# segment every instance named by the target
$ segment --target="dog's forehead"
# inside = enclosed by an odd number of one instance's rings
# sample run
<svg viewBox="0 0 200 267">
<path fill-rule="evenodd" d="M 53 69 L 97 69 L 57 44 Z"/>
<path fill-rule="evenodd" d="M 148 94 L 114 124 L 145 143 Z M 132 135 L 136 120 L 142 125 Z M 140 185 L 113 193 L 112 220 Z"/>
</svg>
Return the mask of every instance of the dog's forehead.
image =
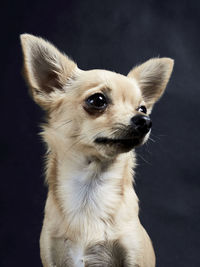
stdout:
<svg viewBox="0 0 200 267">
<path fill-rule="evenodd" d="M 120 98 L 127 99 L 137 99 L 137 100 L 142 98 L 140 89 L 136 80 L 115 72 L 105 70 L 101 70 L 95 69 L 97 70 L 84 71 L 81 76 L 81 80 L 84 87 L 84 90 L 89 90 L 92 88 L 107 88 L 112 91 L 112 95 Z"/>
</svg>

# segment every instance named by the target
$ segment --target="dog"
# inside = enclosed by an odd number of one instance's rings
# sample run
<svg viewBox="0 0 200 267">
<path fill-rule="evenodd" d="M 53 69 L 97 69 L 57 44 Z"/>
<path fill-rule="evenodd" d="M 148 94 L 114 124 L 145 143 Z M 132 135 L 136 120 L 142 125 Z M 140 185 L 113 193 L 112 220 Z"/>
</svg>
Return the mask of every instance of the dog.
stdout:
<svg viewBox="0 0 200 267">
<path fill-rule="evenodd" d="M 46 203 L 44 220 L 40 240 L 41 259 L 44 267 L 87 267 L 98 266 L 106 267 L 110 266 L 119 267 L 155 267 L 155 256 L 152 244 L 148 235 L 140 222 L 138 215 L 139 210 L 138 199 L 133 187 L 133 179 L 136 162 L 134 148 L 147 142 L 151 129 L 152 123 L 149 116 L 155 103 L 163 94 L 172 72 L 174 61 L 169 58 L 153 58 L 133 68 L 126 76 L 106 70 L 94 70 L 84 71 L 78 68 L 75 62 L 44 39 L 28 34 L 21 34 L 21 41 L 24 59 L 24 74 L 34 100 L 40 107 L 46 111 L 46 122 L 42 127 L 42 137 L 47 145 L 46 166 L 46 179 L 48 186 L 48 194 Z"/>
</svg>

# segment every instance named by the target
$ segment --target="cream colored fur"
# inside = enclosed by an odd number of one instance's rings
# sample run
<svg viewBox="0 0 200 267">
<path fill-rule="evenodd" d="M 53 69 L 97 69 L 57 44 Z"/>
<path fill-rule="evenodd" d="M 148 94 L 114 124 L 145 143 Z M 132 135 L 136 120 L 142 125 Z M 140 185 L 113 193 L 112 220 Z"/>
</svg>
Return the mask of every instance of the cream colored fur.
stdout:
<svg viewBox="0 0 200 267">
<path fill-rule="evenodd" d="M 114 129 L 120 125 L 128 125 L 132 116 L 140 113 L 136 109 L 142 105 L 146 105 L 149 115 L 154 104 L 163 93 L 172 71 L 173 65 L 173 60 L 166 58 L 158 58 L 152 59 L 130 71 L 127 77 L 113 72 L 102 70 L 83 71 L 79 69 L 75 63 L 65 55 L 59 52 L 54 46 L 40 38 L 27 34 L 22 34 L 21 41 L 24 55 L 25 75 L 34 99 L 47 113 L 47 122 L 43 127 L 42 136 L 48 147 L 46 166 L 46 179 L 49 189 L 46 204 L 44 221 L 40 241 L 41 255 L 43 266 L 47 267 L 76 266 L 111 266 L 105 264 L 109 257 L 106 250 L 117 240 L 126 258 L 123 262 L 123 266 L 155 267 L 155 257 L 151 242 L 138 217 L 138 199 L 132 186 L 135 163 L 135 150 L 124 153 L 119 153 L 115 146 L 101 145 L 94 143 L 95 138 L 105 136 L 114 136 Z M 84 110 L 85 101 L 90 95 L 101 92 L 108 94 L 112 101 L 103 114 L 90 114 Z M 94 251 L 94 257 L 87 253 L 88 247 L 96 249 L 100 247 L 105 249 L 103 264 L 98 263 Z M 112 266 L 122 266 L 118 262 Z M 148 133 L 143 141 L 144 143 L 148 138 Z"/>
</svg>

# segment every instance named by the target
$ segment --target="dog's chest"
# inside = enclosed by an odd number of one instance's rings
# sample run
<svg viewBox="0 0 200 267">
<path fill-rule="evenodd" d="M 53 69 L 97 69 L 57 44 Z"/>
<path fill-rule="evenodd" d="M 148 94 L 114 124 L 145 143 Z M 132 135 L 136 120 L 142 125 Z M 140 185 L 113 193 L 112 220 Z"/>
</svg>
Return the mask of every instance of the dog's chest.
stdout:
<svg viewBox="0 0 200 267">
<path fill-rule="evenodd" d="M 117 187 L 116 183 L 111 179 L 117 179 L 116 177 L 114 178 L 112 172 L 108 172 L 101 174 L 96 174 L 90 173 L 86 170 L 81 171 L 77 171 L 71 174 L 70 180 L 66 181 L 65 186 L 67 192 L 66 197 L 66 201 L 69 206 L 69 210 L 76 212 L 81 212 L 87 211 L 93 214 L 101 214 L 106 211 L 109 207 L 109 203 L 111 203 L 115 200 L 117 191 Z"/>
<path fill-rule="evenodd" d="M 98 172 L 91 168 L 85 168 L 81 170 L 70 170 L 70 172 L 65 172 L 61 173 L 59 191 L 64 209 L 66 211 L 67 217 L 71 227 L 77 232 L 83 232 L 83 236 L 97 235 L 95 233 L 99 233 L 101 239 L 105 233 L 105 222 L 110 219 L 118 204 L 120 196 L 120 174 L 113 171 Z"/>
</svg>

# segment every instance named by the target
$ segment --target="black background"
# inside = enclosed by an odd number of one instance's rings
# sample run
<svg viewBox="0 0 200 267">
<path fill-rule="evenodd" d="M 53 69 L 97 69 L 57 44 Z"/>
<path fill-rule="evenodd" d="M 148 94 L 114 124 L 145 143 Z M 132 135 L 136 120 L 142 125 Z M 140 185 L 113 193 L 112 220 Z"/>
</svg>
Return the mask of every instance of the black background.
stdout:
<svg viewBox="0 0 200 267">
<path fill-rule="evenodd" d="M 173 74 L 164 97 L 155 107 L 152 115 L 153 123 L 152 139 L 142 148 L 138 150 L 138 165 L 136 177 L 136 190 L 140 200 L 140 214 L 141 220 L 151 237 L 155 248 L 158 267 L 200 267 L 200 188 L 199 171 L 200 159 L 199 155 L 200 147 L 199 141 L 200 117 L 199 103 L 200 95 L 199 85 L 200 71 L 200 30 L 200 1 L 172 1 L 150 0 L 145 2 L 137 0 L 119 1 L 92 0 L 68 1 L 36 1 L 7 1 L 1 4 L 1 65 L 1 101 L 0 110 L 1 114 L 0 149 L 1 168 L 0 175 L 0 267 L 21 266 L 41 266 L 39 254 L 39 237 L 42 224 L 44 205 L 47 191 L 44 185 L 43 168 L 43 157 L 45 148 L 38 135 L 39 130 L 39 124 L 42 120 L 43 113 L 33 102 L 29 96 L 27 88 L 21 75 L 22 61 L 22 55 L 19 40 L 19 34 L 26 32 L 41 36 L 51 41 L 60 49 L 73 57 L 81 69 L 103 68 L 126 74 L 136 64 L 156 56 L 167 56 L 175 59 L 175 66 Z"/>
</svg>

